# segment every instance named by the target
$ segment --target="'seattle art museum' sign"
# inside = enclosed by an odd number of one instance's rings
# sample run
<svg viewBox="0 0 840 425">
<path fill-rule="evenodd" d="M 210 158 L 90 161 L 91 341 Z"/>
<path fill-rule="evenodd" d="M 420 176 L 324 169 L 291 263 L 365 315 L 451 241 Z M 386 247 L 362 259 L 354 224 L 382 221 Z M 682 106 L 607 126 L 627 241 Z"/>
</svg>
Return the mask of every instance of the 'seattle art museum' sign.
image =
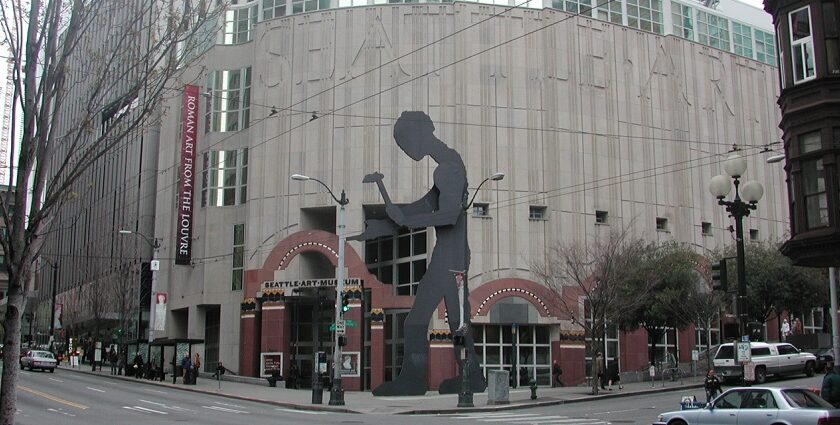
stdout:
<svg viewBox="0 0 840 425">
<path fill-rule="evenodd" d="M 334 278 L 330 279 L 318 279 L 296 280 L 274 281 L 267 281 L 263 282 L 262 287 L 263 290 L 276 289 L 291 289 L 308 288 L 335 287 L 337 284 L 337 279 Z M 357 278 L 352 278 L 350 279 L 344 279 L 344 286 L 362 286 L 364 280 Z"/>
</svg>

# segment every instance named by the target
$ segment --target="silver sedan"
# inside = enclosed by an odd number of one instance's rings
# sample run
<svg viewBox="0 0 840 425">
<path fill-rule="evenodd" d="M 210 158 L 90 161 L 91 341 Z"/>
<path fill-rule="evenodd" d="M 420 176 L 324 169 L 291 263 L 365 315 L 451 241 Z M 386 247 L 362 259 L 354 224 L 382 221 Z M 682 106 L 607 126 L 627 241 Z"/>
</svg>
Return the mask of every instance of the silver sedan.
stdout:
<svg viewBox="0 0 840 425">
<path fill-rule="evenodd" d="M 38 350 L 32 350 L 20 359 L 20 365 L 21 369 L 28 367 L 30 371 L 34 369 L 40 369 L 44 371 L 54 372 L 57 362 L 55 358 L 51 352 Z"/>
<path fill-rule="evenodd" d="M 840 411 L 811 391 L 800 388 L 747 387 L 730 389 L 719 396 L 703 409 L 684 410 L 664 413 L 660 415 L 654 425 L 766 425 L 798 425 L 802 424 L 825 425 L 840 424 Z"/>
</svg>

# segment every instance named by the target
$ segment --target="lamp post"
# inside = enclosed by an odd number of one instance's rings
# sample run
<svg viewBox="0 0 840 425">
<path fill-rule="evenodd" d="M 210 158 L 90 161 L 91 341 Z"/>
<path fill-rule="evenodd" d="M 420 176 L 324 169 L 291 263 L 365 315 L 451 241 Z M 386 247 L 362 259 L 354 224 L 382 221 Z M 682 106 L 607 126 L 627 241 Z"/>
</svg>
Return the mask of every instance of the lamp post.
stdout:
<svg viewBox="0 0 840 425">
<path fill-rule="evenodd" d="M 121 229 L 118 233 L 124 235 L 133 234 L 139 236 L 153 249 L 153 254 L 150 263 L 150 269 L 152 277 L 150 292 L 150 299 L 148 339 L 150 343 L 154 341 L 155 332 L 154 328 L 155 314 L 155 295 L 157 284 L 157 273 L 158 265 L 156 264 L 158 251 L 160 247 L 160 239 L 156 238 L 150 238 L 141 232 Z M 138 320 L 138 333 L 137 338 L 139 343 L 140 337 L 139 333 L 140 325 L 140 320 Z M 141 282 L 140 293 L 142 290 L 142 272 L 141 274 L 140 281 Z"/>
<path fill-rule="evenodd" d="M 333 366 L 333 384 L 330 393 L 329 405 L 345 405 L 344 392 L 342 385 L 341 368 L 341 354 L 342 350 L 339 343 L 340 337 L 337 324 L 342 318 L 342 297 L 344 288 L 345 274 L 345 207 L 349 202 L 343 189 L 341 192 L 340 198 L 336 197 L 330 188 L 323 182 L 318 179 L 299 174 L 294 174 L 290 176 L 292 180 L 301 181 L 313 180 L 317 182 L 327 190 L 332 197 L 339 205 L 339 211 L 337 217 L 338 253 L 338 261 L 336 273 L 336 282 L 335 319 L 336 325 L 334 341 Z"/>
<path fill-rule="evenodd" d="M 49 346 L 52 350 L 54 340 L 55 322 L 56 293 L 57 280 L 58 276 L 58 263 L 47 262 L 52 266 L 53 272 L 52 276 L 51 295 L 51 311 L 50 315 L 49 336 Z"/>
<path fill-rule="evenodd" d="M 468 335 L 471 330 L 470 315 L 467 310 L 469 305 L 468 300 L 468 261 L 466 257 L 468 244 L 468 231 L 464 231 L 464 251 L 465 259 L 464 263 L 466 268 L 463 272 L 461 290 L 461 307 L 459 316 L 461 325 L 459 329 L 463 342 L 463 352 L 462 350 L 463 363 L 461 369 L 461 388 L 458 399 L 458 407 L 474 407 L 473 394 L 470 385 L 470 365 L 468 348 L 466 344 Z M 483 184 L 490 180 L 499 181 L 503 179 L 506 174 L 498 172 L 482 180 L 476 188 L 472 198 L 462 206 L 462 218 L 466 224 L 468 210 L 470 209 L 479 191 Z M 469 195 L 465 192 L 464 201 Z"/>
<path fill-rule="evenodd" d="M 741 178 L 747 167 L 746 159 L 735 151 L 724 162 L 724 170 L 728 175 L 717 175 L 710 180 L 709 187 L 710 192 L 718 199 L 718 204 L 725 207 L 727 212 L 735 219 L 736 227 L 736 252 L 738 287 L 737 292 L 737 310 L 741 337 L 748 335 L 746 327 L 747 321 L 745 257 L 743 235 L 743 218 L 749 216 L 750 211 L 757 208 L 757 202 L 761 199 L 764 190 L 761 184 L 755 181 L 748 181 L 741 186 Z M 735 190 L 734 197 L 730 202 L 724 199 L 731 191 L 730 177 L 733 181 Z"/>
</svg>

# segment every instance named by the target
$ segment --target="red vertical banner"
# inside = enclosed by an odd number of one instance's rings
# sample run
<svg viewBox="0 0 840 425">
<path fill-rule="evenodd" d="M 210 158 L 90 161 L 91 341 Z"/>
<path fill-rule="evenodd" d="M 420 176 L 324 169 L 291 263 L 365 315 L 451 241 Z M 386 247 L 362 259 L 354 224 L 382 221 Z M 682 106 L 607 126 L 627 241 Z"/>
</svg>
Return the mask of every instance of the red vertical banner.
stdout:
<svg viewBox="0 0 840 425">
<path fill-rule="evenodd" d="M 195 154 L 197 145 L 198 105 L 199 87 L 192 85 L 187 85 L 184 89 L 182 100 L 182 106 L 181 125 L 182 129 L 181 142 L 181 158 L 179 170 L 179 190 L 177 218 L 177 245 L 175 264 L 180 265 L 191 265 L 191 242 L 193 215 L 193 201 L 196 189 L 195 184 Z"/>
</svg>

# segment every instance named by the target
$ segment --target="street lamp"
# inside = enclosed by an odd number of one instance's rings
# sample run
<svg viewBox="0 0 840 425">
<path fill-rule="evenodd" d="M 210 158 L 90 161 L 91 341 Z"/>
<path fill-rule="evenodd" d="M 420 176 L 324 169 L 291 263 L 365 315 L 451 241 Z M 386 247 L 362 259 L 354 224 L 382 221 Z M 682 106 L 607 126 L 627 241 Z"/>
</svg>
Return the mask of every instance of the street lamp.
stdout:
<svg viewBox="0 0 840 425">
<path fill-rule="evenodd" d="M 160 245 L 160 239 L 156 238 L 151 238 L 140 232 L 130 230 L 120 229 L 118 234 L 125 235 L 133 234 L 141 237 L 153 250 L 153 254 L 150 263 L 150 269 L 152 276 L 150 295 L 148 340 L 150 343 L 154 341 L 155 332 L 154 328 L 155 314 L 155 301 L 157 282 L 157 271 L 159 267 L 157 263 L 157 256 Z M 141 287 L 140 289 L 142 292 L 142 272 L 140 279 L 141 283 Z M 138 331 L 140 328 L 140 322 L 138 319 Z M 136 339 L 140 339 L 139 331 Z"/>
<path fill-rule="evenodd" d="M 746 159 L 734 151 L 724 162 L 724 170 L 728 175 L 717 175 L 710 180 L 709 187 L 710 192 L 718 199 L 718 204 L 724 206 L 736 223 L 736 252 L 738 287 L 737 292 L 737 308 L 741 337 L 748 335 L 746 327 L 747 319 L 745 257 L 743 235 L 743 218 L 749 215 L 751 210 L 757 209 L 756 205 L 763 195 L 764 188 L 757 181 L 749 181 L 743 184 L 739 192 L 740 180 L 747 167 Z M 730 177 L 733 181 L 735 190 L 734 199 L 729 202 L 724 199 L 730 192 L 732 186 L 729 181 Z"/>
<path fill-rule="evenodd" d="M 337 405 L 341 406 L 345 405 L 344 392 L 342 385 L 341 370 L 341 355 L 340 336 L 337 325 L 342 316 L 342 297 L 344 288 L 345 274 L 345 207 L 349 202 L 343 189 L 339 198 L 337 198 L 330 188 L 323 182 L 318 179 L 299 174 L 294 174 L 290 176 L 292 180 L 301 181 L 313 180 L 317 182 L 327 190 L 332 197 L 339 205 L 339 212 L 337 218 L 338 250 L 338 261 L 336 273 L 336 282 L 335 317 L 336 326 L 335 331 L 333 365 L 333 383 L 330 393 L 329 405 Z"/>
<path fill-rule="evenodd" d="M 470 315 L 467 311 L 468 307 L 468 272 L 469 262 L 465 257 L 464 265 L 468 268 L 463 271 L 461 299 L 462 303 L 459 316 L 461 325 L 459 329 L 460 336 L 463 338 L 463 364 L 461 370 L 461 388 L 458 399 L 458 407 L 474 407 L 473 394 L 470 385 L 470 376 L 469 351 L 466 344 L 468 335 L 471 330 Z M 466 225 L 467 212 L 471 207 L 482 185 L 488 181 L 500 181 L 505 177 L 505 173 L 497 172 L 482 180 L 477 187 L 471 199 L 462 206 L 462 218 Z M 466 255 L 468 244 L 468 232 L 464 231 L 464 254 Z M 465 192 L 465 201 L 468 194 Z"/>
</svg>

